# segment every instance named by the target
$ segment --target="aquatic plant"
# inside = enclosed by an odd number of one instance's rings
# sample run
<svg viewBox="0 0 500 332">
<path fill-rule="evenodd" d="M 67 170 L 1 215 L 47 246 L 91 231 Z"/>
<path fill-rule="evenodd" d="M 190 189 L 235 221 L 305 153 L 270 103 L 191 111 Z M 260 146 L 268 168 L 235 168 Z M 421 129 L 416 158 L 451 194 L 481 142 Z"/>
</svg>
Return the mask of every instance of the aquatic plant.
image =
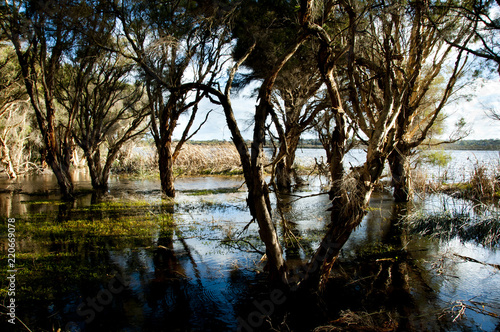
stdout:
<svg viewBox="0 0 500 332">
<path fill-rule="evenodd" d="M 478 200 L 485 199 L 490 199 L 494 198 L 498 188 L 497 178 L 491 173 L 493 173 L 486 165 L 482 164 L 476 163 L 473 170 L 471 177 L 469 191 L 465 193 L 471 197 Z"/>
<path fill-rule="evenodd" d="M 470 213 L 468 211 L 460 210 L 456 211 L 452 210 L 448 210 L 432 213 L 428 213 L 421 211 L 417 211 L 408 215 L 404 218 L 404 222 L 412 233 L 431 237 L 443 240 L 450 240 L 454 238 L 458 238 L 462 241 L 466 242 L 470 241 L 488 247 L 493 247 L 500 246 L 500 212 L 494 211 L 490 210 L 479 215 Z"/>
</svg>

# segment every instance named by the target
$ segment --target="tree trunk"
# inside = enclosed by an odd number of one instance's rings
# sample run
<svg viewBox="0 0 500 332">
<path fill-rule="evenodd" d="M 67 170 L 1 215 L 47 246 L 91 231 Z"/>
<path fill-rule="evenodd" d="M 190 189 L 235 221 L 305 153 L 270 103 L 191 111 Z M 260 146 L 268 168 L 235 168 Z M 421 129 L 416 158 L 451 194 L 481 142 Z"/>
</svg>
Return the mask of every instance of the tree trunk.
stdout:
<svg viewBox="0 0 500 332">
<path fill-rule="evenodd" d="M 287 152 L 283 158 L 277 163 L 275 171 L 275 182 L 277 187 L 279 191 L 284 192 L 289 192 L 292 190 L 293 180 L 294 175 L 293 168 L 295 157 L 296 152 L 300 138 L 300 132 L 292 132 L 286 134 L 287 138 Z"/>
<path fill-rule="evenodd" d="M 268 266 L 271 280 L 278 280 L 288 284 L 287 271 L 285 263 L 283 258 L 282 251 L 271 215 L 271 208 L 268 187 L 264 177 L 263 166 L 264 155 L 263 148 L 265 142 L 266 120 L 271 106 L 266 93 L 268 87 L 273 85 L 268 83 L 261 86 L 261 91 L 266 97 L 262 98 L 259 104 L 256 108 L 253 141 L 251 148 L 251 168 L 244 172 L 247 185 L 249 191 L 248 204 L 253 217 L 257 220 L 259 227 L 259 233 L 261 240 L 265 243 L 268 262 Z"/>
<path fill-rule="evenodd" d="M 173 160 L 171 146 L 171 139 L 162 137 L 162 145 L 158 148 L 159 158 L 160 181 L 163 194 L 171 198 L 175 197 L 174 179 L 174 175 Z"/>
<path fill-rule="evenodd" d="M 278 190 L 282 192 L 290 192 L 292 187 L 292 179 L 291 175 L 288 171 L 289 167 L 288 166 L 285 158 L 282 159 L 282 160 L 277 163 L 275 171 L 275 182 Z"/>
<path fill-rule="evenodd" d="M 62 165 L 58 162 L 53 159 L 53 156 L 51 156 L 51 152 L 48 152 L 47 158 L 47 162 L 56 177 L 61 193 L 64 199 L 69 199 L 69 200 L 73 199 L 73 194 L 74 188 L 72 179 L 71 175 L 69 171 L 69 167 Z"/>
<path fill-rule="evenodd" d="M 344 178 L 338 186 L 336 199 L 332 201 L 332 205 L 331 223 L 328 230 L 315 254 L 307 267 L 302 287 L 314 289 L 323 289 L 330 274 L 331 269 L 337 258 L 341 249 L 357 226 L 362 222 L 365 212 L 368 207 L 374 184 L 380 177 L 383 171 L 386 159 L 382 153 L 370 146 L 368 150 L 367 157 L 365 164 L 361 167 L 354 169 L 348 176 Z"/>
<path fill-rule="evenodd" d="M 409 161 L 410 149 L 402 148 L 400 144 L 396 150 L 395 148 L 388 158 L 389 164 L 392 176 L 393 196 L 396 202 L 408 202 L 413 199 L 413 190 L 411 181 L 410 166 Z"/>
<path fill-rule="evenodd" d="M 1 157 L 1 161 L 5 166 L 6 171 L 9 178 L 17 178 L 17 175 L 15 171 L 13 166 L 12 161 L 10 154 L 10 150 L 4 140 L 0 138 L 1 151 L 0 155 Z"/>
<path fill-rule="evenodd" d="M 51 168 L 57 180 L 62 195 L 64 199 L 69 200 L 74 199 L 73 194 L 74 188 L 70 170 L 72 151 L 73 151 L 72 147 L 69 143 L 63 142 L 62 143 L 61 153 L 58 153 L 58 145 L 56 142 L 56 136 L 52 121 L 49 117 L 47 128 L 44 134 L 46 136 L 45 141 L 47 152 L 47 163 Z"/>
<path fill-rule="evenodd" d="M 348 188 L 353 190 L 348 197 L 346 193 L 334 200 L 331 217 L 331 223 L 319 247 L 310 261 L 307 267 L 305 276 L 301 286 L 302 287 L 313 289 L 323 289 L 330 274 L 330 272 L 342 248 L 349 238 L 351 234 L 362 221 L 373 190 L 372 185 L 367 186 L 360 179 L 364 177 L 363 174 L 356 172 L 353 176 L 351 180 L 356 181 L 355 188 Z"/>
<path fill-rule="evenodd" d="M 97 150 L 92 152 L 86 151 L 85 153 L 87 161 L 89 172 L 91 179 L 92 187 L 96 190 L 101 190 L 103 185 L 100 175 L 101 175 L 100 154 L 99 148 L 97 148 Z"/>
</svg>

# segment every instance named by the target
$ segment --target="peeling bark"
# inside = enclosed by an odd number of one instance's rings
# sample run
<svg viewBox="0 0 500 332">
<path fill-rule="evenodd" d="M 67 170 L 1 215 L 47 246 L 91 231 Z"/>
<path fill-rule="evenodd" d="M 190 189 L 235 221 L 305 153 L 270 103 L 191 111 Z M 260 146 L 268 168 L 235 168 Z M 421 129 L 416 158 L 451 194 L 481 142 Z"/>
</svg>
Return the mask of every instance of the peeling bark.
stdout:
<svg viewBox="0 0 500 332">
<path fill-rule="evenodd" d="M 4 140 L 0 138 L 1 151 L 0 156 L 1 156 L 1 160 L 0 160 L 4 165 L 6 172 L 9 177 L 14 179 L 18 177 L 14 169 L 10 154 L 10 150 Z"/>
</svg>

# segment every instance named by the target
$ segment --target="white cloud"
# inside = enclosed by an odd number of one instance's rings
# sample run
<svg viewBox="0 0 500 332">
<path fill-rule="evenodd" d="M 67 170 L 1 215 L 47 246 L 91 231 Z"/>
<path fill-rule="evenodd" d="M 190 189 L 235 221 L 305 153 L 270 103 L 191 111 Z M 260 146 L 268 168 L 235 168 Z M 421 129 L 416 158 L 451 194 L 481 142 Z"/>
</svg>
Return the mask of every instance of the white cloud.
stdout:
<svg viewBox="0 0 500 332">
<path fill-rule="evenodd" d="M 492 80 L 482 80 L 477 86 L 473 93 L 473 97 L 468 100 L 461 100 L 446 107 L 445 112 L 449 116 L 446 122 L 447 130 L 447 134 L 453 130 L 454 125 L 460 118 L 464 118 L 466 122 L 472 129 L 472 134 L 466 139 L 500 139 L 500 121 L 489 118 L 486 114 L 489 109 L 494 109 L 500 113 L 500 79 L 494 79 Z"/>
<path fill-rule="evenodd" d="M 199 109 L 199 114 L 192 127 L 192 132 L 204 120 L 207 112 L 213 110 L 209 117 L 209 119 L 196 135 L 191 140 L 211 140 L 213 139 L 231 141 L 231 134 L 227 126 L 225 115 L 221 107 L 213 104 L 207 99 L 200 102 Z M 253 128 L 251 124 L 256 104 L 256 99 L 250 97 L 251 91 L 256 87 L 252 84 L 250 87 L 246 88 L 238 95 L 231 98 L 232 107 L 241 132 L 245 139 L 251 139 L 253 134 Z M 179 139 L 189 119 L 189 114 L 184 114 L 179 120 L 178 126 L 174 133 L 174 138 Z"/>
</svg>

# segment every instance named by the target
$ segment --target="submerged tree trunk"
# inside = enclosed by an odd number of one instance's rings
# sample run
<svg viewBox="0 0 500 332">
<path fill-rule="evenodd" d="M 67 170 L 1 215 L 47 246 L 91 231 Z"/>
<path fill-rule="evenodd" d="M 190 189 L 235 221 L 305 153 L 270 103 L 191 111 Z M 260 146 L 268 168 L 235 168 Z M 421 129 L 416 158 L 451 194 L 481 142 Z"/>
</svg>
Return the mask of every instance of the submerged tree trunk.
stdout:
<svg viewBox="0 0 500 332">
<path fill-rule="evenodd" d="M 407 149 L 401 148 L 397 148 L 389 155 L 388 160 L 392 176 L 393 196 L 396 202 L 410 202 L 413 198 L 413 191 L 411 178 L 409 158 L 410 158 L 410 151 Z"/>
<path fill-rule="evenodd" d="M 163 194 L 169 197 L 175 197 L 176 192 L 174 186 L 174 170 L 173 166 L 174 162 L 171 149 L 172 143 L 170 137 L 164 138 L 162 136 L 162 144 L 158 147 L 159 159 L 160 181 Z"/>
<path fill-rule="evenodd" d="M 52 159 L 49 152 L 47 158 L 47 162 L 56 177 L 61 193 L 64 199 L 73 199 L 73 194 L 74 188 L 72 179 L 69 171 L 69 167 L 62 165 Z"/>
<path fill-rule="evenodd" d="M 101 173 L 100 152 L 98 148 L 94 153 L 86 152 L 85 154 L 87 161 L 89 172 L 91 179 L 92 186 L 94 189 L 100 191 L 108 188 L 103 188 L 104 184 L 101 178 Z M 107 187 L 107 182 L 106 185 Z"/>
<path fill-rule="evenodd" d="M 366 163 L 362 167 L 355 169 L 347 176 L 342 181 L 338 188 L 339 192 L 333 202 L 331 218 L 331 223 L 319 247 L 308 265 L 303 286 L 307 288 L 320 289 L 324 287 L 334 263 L 340 253 L 341 249 L 349 238 L 351 234 L 362 221 L 368 207 L 375 181 L 379 179 L 384 168 L 385 158 L 379 153 L 371 153 L 369 150 Z"/>
<path fill-rule="evenodd" d="M 71 158 L 73 151 L 73 146 L 63 138 L 61 150 L 58 154 L 58 146 L 56 142 L 56 136 L 55 131 L 50 120 L 48 127 L 44 134 L 46 146 L 47 156 L 46 160 L 48 165 L 50 166 L 57 180 L 62 195 L 64 199 L 73 199 L 74 186 L 70 170 L 71 162 Z"/>
<path fill-rule="evenodd" d="M 275 182 L 277 187 L 279 191 L 290 192 L 292 189 L 294 174 L 293 166 L 294 164 L 296 152 L 300 138 L 300 133 L 295 133 L 293 131 L 286 135 L 287 139 L 287 153 L 281 151 L 277 154 L 285 153 L 284 157 L 277 163 L 275 171 Z M 280 146 L 280 150 L 284 147 Z"/>
</svg>

